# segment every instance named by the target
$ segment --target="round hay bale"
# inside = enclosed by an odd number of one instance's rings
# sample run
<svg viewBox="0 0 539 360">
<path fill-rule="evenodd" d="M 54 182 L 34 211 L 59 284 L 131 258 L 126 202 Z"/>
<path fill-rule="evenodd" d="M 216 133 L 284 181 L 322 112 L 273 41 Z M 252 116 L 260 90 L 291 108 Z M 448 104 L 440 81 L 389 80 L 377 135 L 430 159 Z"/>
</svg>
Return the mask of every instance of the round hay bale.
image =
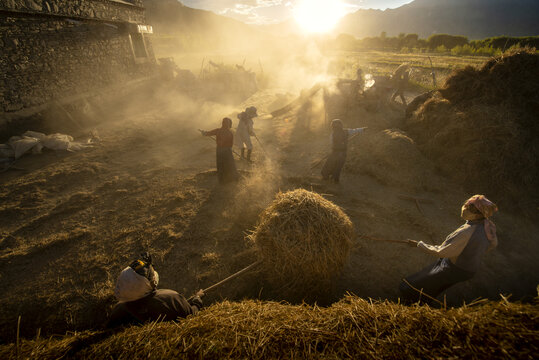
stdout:
<svg viewBox="0 0 539 360">
<path fill-rule="evenodd" d="M 296 291 L 307 290 L 315 287 L 319 289 L 328 283 L 335 276 L 340 273 L 348 258 L 352 242 L 353 226 L 349 218 L 339 207 L 315 193 L 300 189 L 284 193 L 279 193 L 270 206 L 261 214 L 257 227 L 249 237 L 256 245 L 263 269 L 268 278 L 269 282 L 282 288 L 292 288 Z"/>
</svg>

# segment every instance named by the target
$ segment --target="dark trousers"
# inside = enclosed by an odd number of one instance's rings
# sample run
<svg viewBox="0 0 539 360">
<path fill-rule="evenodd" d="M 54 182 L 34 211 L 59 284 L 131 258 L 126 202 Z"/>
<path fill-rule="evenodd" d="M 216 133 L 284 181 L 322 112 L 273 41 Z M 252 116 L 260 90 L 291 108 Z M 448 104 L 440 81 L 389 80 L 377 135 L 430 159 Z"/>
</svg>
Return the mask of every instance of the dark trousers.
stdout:
<svg viewBox="0 0 539 360">
<path fill-rule="evenodd" d="M 440 258 L 435 263 L 428 266 L 420 271 L 405 278 L 408 283 L 418 290 L 434 298 L 453 285 L 460 282 L 465 281 L 473 277 L 474 273 L 469 272 L 462 269 L 453 264 L 448 258 Z M 402 281 L 399 287 L 401 298 L 405 303 L 413 303 L 422 300 L 428 303 L 429 299 L 424 296 L 422 298 L 420 293 L 409 286 L 406 282 Z"/>
<path fill-rule="evenodd" d="M 216 154 L 216 161 L 217 171 L 219 183 L 225 183 L 233 181 L 237 181 L 239 177 L 235 164 L 231 148 L 227 147 L 217 147 Z"/>
<path fill-rule="evenodd" d="M 340 178 L 340 174 L 345 162 L 346 158 L 346 151 L 333 151 L 329 156 L 321 170 L 322 177 L 325 179 L 332 179 L 336 182 L 339 182 Z"/>
</svg>

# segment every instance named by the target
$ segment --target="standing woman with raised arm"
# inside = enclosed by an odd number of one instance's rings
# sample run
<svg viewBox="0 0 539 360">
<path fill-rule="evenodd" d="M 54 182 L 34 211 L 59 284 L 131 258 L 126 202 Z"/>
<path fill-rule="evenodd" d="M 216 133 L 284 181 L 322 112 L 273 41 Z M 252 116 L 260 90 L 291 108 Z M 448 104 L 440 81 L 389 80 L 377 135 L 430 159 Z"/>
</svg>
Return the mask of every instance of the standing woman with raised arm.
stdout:
<svg viewBox="0 0 539 360">
<path fill-rule="evenodd" d="M 364 131 L 366 127 L 351 129 L 344 128 L 341 119 L 334 119 L 331 124 L 332 131 L 330 136 L 331 142 L 331 152 L 321 170 L 322 179 L 332 181 L 335 183 L 339 183 L 340 179 L 340 174 L 346 160 L 348 143 L 349 138 L 353 135 Z"/>
<path fill-rule="evenodd" d="M 222 118 L 222 126 L 213 130 L 207 131 L 200 130 L 203 136 L 216 136 L 216 163 L 218 179 L 220 184 L 224 184 L 229 182 L 238 181 L 239 177 L 236 167 L 232 152 L 232 148 L 234 140 L 234 136 L 231 130 L 232 125 L 232 121 L 229 117 Z"/>
<path fill-rule="evenodd" d="M 474 195 L 465 202 L 461 209 L 461 217 L 467 222 L 447 236 L 446 240 L 440 245 L 430 245 L 420 241 L 408 240 L 410 246 L 416 247 L 429 254 L 439 258 L 435 263 L 428 266 L 420 271 L 405 278 L 401 283 L 399 288 L 402 299 L 406 302 L 415 302 L 421 300 L 421 292 L 434 298 L 453 285 L 457 283 L 471 279 L 478 270 L 484 254 L 497 246 L 496 226 L 488 218 L 498 210 L 496 205 L 483 195 Z"/>
</svg>

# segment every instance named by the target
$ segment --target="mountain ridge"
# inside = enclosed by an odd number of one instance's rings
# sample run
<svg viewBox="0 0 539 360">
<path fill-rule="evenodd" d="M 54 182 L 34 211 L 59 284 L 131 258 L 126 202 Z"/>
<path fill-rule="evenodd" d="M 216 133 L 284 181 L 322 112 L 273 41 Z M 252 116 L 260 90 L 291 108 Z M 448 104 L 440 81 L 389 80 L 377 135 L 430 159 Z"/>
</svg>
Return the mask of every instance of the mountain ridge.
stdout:
<svg viewBox="0 0 539 360">
<path fill-rule="evenodd" d="M 357 37 L 376 36 L 385 31 L 388 36 L 395 36 L 401 33 L 416 33 L 421 37 L 425 38 L 433 34 L 445 33 L 455 35 L 462 35 L 472 39 L 480 39 L 502 35 L 515 36 L 524 36 L 539 35 L 539 21 L 537 15 L 539 11 L 539 2 L 534 0 L 416 0 L 398 8 L 382 10 L 359 10 L 342 18 L 334 32 L 339 33 L 347 33 Z"/>
</svg>

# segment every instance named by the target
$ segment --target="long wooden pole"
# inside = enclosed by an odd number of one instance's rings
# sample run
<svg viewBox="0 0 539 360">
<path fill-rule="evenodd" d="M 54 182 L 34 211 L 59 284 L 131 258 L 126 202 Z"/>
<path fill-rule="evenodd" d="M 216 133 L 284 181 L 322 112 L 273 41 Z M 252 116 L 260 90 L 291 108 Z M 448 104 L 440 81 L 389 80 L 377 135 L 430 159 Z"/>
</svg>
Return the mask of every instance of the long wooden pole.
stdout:
<svg viewBox="0 0 539 360">
<path fill-rule="evenodd" d="M 386 239 L 378 238 L 366 235 L 358 235 L 359 238 L 362 238 L 370 240 L 388 242 L 405 244 L 408 244 L 408 240 L 404 240 Z"/>
<path fill-rule="evenodd" d="M 258 265 L 263 261 L 260 260 L 244 268 L 224 279 L 202 290 L 205 293 L 229 281 L 241 275 L 250 270 Z M 193 299 L 195 295 L 193 295 L 187 300 L 189 300 Z"/>
<path fill-rule="evenodd" d="M 256 134 L 254 136 L 260 146 L 262 150 L 266 156 L 267 157 L 269 157 L 262 144 Z"/>
<path fill-rule="evenodd" d="M 431 71 L 433 83 L 434 88 L 436 89 L 437 87 L 436 78 L 434 69 L 432 61 L 430 56 L 428 56 L 428 58 L 430 62 L 431 67 Z"/>
<path fill-rule="evenodd" d="M 232 153 L 241 158 L 241 155 L 239 154 L 232 148 Z M 217 142 L 216 138 L 212 136 L 206 136 L 209 138 L 213 140 L 215 141 L 213 142 Z M 201 129 L 197 129 L 201 132 L 202 134 L 202 130 Z M 251 162 L 253 161 L 249 160 L 247 161 Z M 246 158 L 245 160 L 247 160 Z"/>
<path fill-rule="evenodd" d="M 250 270 L 255 267 L 261 263 L 261 261 L 258 261 L 254 263 L 235 273 L 217 283 L 212 285 L 207 288 L 203 289 L 204 293 L 227 282 Z"/>
</svg>

